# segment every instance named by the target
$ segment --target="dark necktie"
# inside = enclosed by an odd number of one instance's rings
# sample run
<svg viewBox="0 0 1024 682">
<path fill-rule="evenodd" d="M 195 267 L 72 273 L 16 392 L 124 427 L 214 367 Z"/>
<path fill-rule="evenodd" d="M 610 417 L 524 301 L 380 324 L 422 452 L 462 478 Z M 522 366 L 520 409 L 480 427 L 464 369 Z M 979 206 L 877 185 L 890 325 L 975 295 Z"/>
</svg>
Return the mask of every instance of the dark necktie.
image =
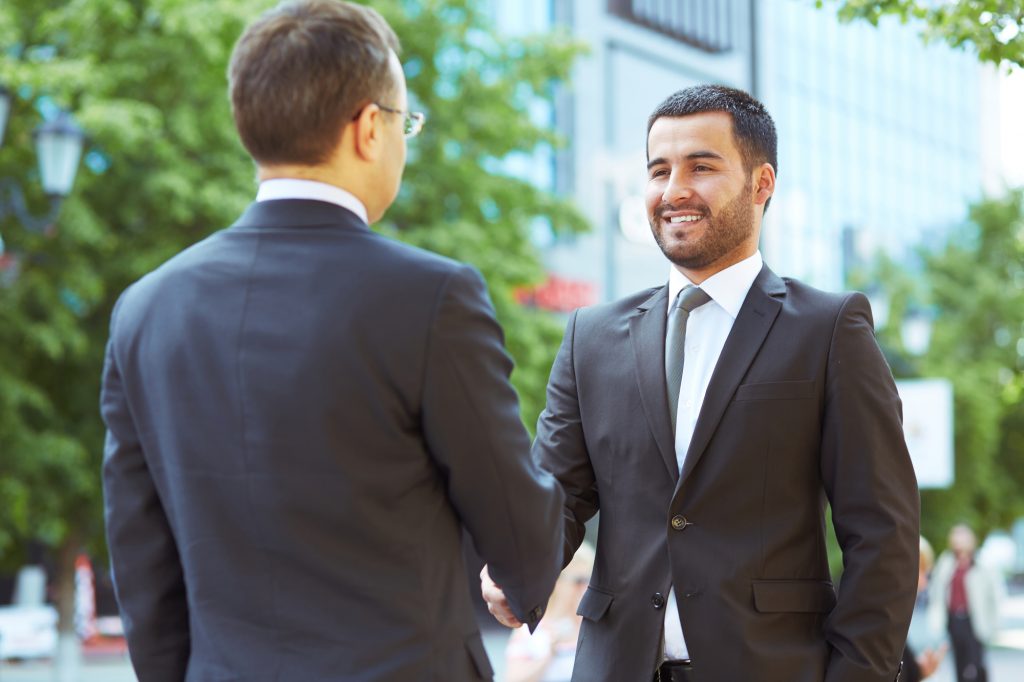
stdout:
<svg viewBox="0 0 1024 682">
<path fill-rule="evenodd" d="M 711 300 L 710 296 L 700 288 L 689 285 L 682 289 L 670 311 L 667 323 L 665 365 L 669 407 L 673 434 L 675 433 L 678 401 L 684 362 L 685 337 L 688 317 L 693 310 Z"/>
</svg>

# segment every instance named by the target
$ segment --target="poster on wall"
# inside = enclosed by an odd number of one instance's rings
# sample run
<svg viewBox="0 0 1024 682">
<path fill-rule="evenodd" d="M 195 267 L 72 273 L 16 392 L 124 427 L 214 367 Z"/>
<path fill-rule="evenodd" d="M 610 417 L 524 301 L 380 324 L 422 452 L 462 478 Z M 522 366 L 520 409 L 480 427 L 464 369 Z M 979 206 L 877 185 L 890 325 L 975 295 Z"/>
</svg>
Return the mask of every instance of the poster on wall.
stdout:
<svg viewBox="0 0 1024 682">
<path fill-rule="evenodd" d="M 904 434 L 917 477 L 920 488 L 948 488 L 954 483 L 953 393 L 951 383 L 945 379 L 897 380 L 897 388 L 903 403 Z"/>
</svg>

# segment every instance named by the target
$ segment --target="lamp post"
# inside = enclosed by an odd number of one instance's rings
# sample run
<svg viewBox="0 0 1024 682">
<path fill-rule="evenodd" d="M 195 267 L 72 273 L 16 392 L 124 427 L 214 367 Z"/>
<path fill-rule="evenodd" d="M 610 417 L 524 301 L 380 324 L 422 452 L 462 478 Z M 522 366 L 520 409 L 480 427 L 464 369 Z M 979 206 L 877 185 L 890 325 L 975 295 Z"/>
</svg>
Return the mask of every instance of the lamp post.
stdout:
<svg viewBox="0 0 1024 682">
<path fill-rule="evenodd" d="M 1 84 L 0 87 L 0 146 L 3 142 L 3 137 L 10 111 L 11 103 L 11 94 L 9 90 Z"/>
<path fill-rule="evenodd" d="M 52 226 L 58 215 L 63 201 L 71 191 L 77 171 L 85 139 L 84 133 L 68 112 L 61 112 L 56 119 L 40 124 L 33 133 L 39 166 L 41 184 L 49 199 L 50 206 L 46 214 L 36 216 L 31 213 L 19 185 L 11 179 L 0 180 L 0 219 L 12 214 L 23 227 L 33 232 L 44 232 Z M 12 110 L 13 97 L 11 91 L 0 85 L 0 145 L 2 145 L 6 126 Z"/>
</svg>

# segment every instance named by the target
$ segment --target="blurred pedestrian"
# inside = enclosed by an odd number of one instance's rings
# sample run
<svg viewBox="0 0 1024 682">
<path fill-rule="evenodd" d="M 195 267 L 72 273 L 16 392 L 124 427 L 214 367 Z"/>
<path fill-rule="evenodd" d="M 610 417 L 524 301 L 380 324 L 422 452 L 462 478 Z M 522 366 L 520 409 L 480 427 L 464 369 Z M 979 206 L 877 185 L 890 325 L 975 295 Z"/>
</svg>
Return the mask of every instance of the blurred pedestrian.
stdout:
<svg viewBox="0 0 1024 682">
<path fill-rule="evenodd" d="M 255 162 L 260 183 L 256 198 L 235 224 L 186 250 L 128 288 L 114 308 L 103 380 L 102 413 L 108 429 L 103 470 L 107 531 L 116 589 L 133 664 L 141 682 L 228 680 L 370 681 L 491 679 L 492 673 L 474 615 L 462 557 L 463 527 L 506 590 L 514 613 L 532 627 L 538 622 L 561 567 L 561 493 L 553 478 L 533 464 L 515 392 L 508 380 L 512 367 L 482 277 L 469 266 L 395 242 L 370 230 L 397 195 L 406 159 L 406 138 L 418 133 L 424 117 L 410 111 L 396 35 L 379 14 L 361 4 L 331 0 L 295 0 L 273 8 L 248 27 L 235 46 L 229 69 L 230 100 L 241 140 Z"/>
<path fill-rule="evenodd" d="M 579 604 L 590 578 L 593 566 L 594 552 L 585 542 L 577 550 L 570 564 L 562 571 L 548 604 L 544 618 L 532 634 L 521 628 L 513 631 L 506 650 L 506 682 L 570 682 L 581 620 L 577 612 Z"/>
<path fill-rule="evenodd" d="M 546 407 L 539 419 L 533 454 L 566 489 L 564 562 L 584 539 L 585 523 L 600 511 L 594 575 L 580 606 L 583 622 L 573 679 L 588 682 L 636 682 L 651 679 L 743 682 L 747 680 L 893 682 L 898 673 L 914 604 L 918 559 L 919 501 L 914 473 L 903 435 L 900 401 L 893 378 L 875 339 L 869 302 L 861 293 L 828 293 L 773 273 L 758 251 L 763 216 L 776 187 L 777 144 L 775 124 L 763 104 L 744 92 L 720 85 L 699 85 L 676 92 L 659 105 L 648 119 L 646 204 L 651 230 L 667 261 L 664 285 L 572 313 L 550 376 Z M 830 579 L 825 542 L 825 501 L 829 500 L 846 571 L 838 595 Z M 516 626 L 497 591 L 484 581 L 481 588 L 500 621 Z"/>
<path fill-rule="evenodd" d="M 999 624 L 999 608 L 1004 592 L 1002 580 L 996 573 L 976 560 L 977 538 L 973 530 L 966 524 L 957 524 L 950 531 L 947 550 L 939 557 L 932 576 L 929 594 L 929 623 L 934 633 L 948 631 L 958 682 L 987 682 L 988 676 L 985 661 L 985 647 L 997 635 Z"/>
<path fill-rule="evenodd" d="M 948 646 L 944 643 L 935 649 L 928 648 L 916 654 L 908 642 L 903 658 L 903 666 L 899 682 L 919 682 L 931 676 L 938 668 L 947 653 Z M 929 574 L 934 564 L 934 552 L 930 544 L 925 538 L 921 536 L 919 550 L 920 560 L 918 586 L 918 594 L 925 592 L 929 583 Z"/>
</svg>

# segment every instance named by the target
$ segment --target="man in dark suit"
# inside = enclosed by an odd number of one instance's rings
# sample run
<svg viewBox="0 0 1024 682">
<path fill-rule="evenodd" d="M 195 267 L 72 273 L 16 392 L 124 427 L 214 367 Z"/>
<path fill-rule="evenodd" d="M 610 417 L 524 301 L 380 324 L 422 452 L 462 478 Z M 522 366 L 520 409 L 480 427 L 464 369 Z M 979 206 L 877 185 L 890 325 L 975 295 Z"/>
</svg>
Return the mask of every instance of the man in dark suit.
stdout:
<svg viewBox="0 0 1024 682">
<path fill-rule="evenodd" d="M 553 478 L 534 466 L 509 375 L 512 368 L 483 281 L 473 268 L 387 239 L 369 230 L 396 196 L 406 156 L 405 137 L 418 132 L 423 116 L 407 112 L 407 94 L 394 33 L 374 10 L 334 0 L 299 0 L 271 10 L 248 28 L 235 47 L 230 68 L 230 94 L 239 135 L 256 162 L 261 182 L 257 199 L 233 225 L 183 252 L 127 289 L 113 312 L 101 401 L 108 433 L 103 471 L 107 529 L 117 593 L 134 667 L 141 682 L 477 680 L 493 676 L 474 617 L 461 550 L 463 528 L 505 586 L 516 616 L 535 626 L 560 569 L 562 494 Z"/>
<path fill-rule="evenodd" d="M 775 188 L 776 140 L 774 124 L 763 106 L 744 92 L 720 86 L 698 86 L 673 94 L 649 117 L 646 203 L 653 232 L 671 267 L 668 285 L 573 313 L 551 374 L 546 408 L 540 417 L 534 455 L 566 488 L 564 562 L 583 539 L 585 521 L 601 510 L 595 570 L 578 612 L 584 617 L 573 680 L 590 682 L 661 679 L 706 682 L 890 682 L 896 678 L 914 602 L 917 571 L 918 494 L 901 427 L 901 408 L 892 377 L 874 339 L 869 304 L 863 295 L 826 293 L 776 275 L 762 263 L 758 242 L 762 215 Z M 825 502 L 830 502 L 845 567 L 838 595 L 830 579 L 825 546 Z M 498 620 L 516 626 L 499 587 L 484 576 L 484 592 Z"/>
</svg>

